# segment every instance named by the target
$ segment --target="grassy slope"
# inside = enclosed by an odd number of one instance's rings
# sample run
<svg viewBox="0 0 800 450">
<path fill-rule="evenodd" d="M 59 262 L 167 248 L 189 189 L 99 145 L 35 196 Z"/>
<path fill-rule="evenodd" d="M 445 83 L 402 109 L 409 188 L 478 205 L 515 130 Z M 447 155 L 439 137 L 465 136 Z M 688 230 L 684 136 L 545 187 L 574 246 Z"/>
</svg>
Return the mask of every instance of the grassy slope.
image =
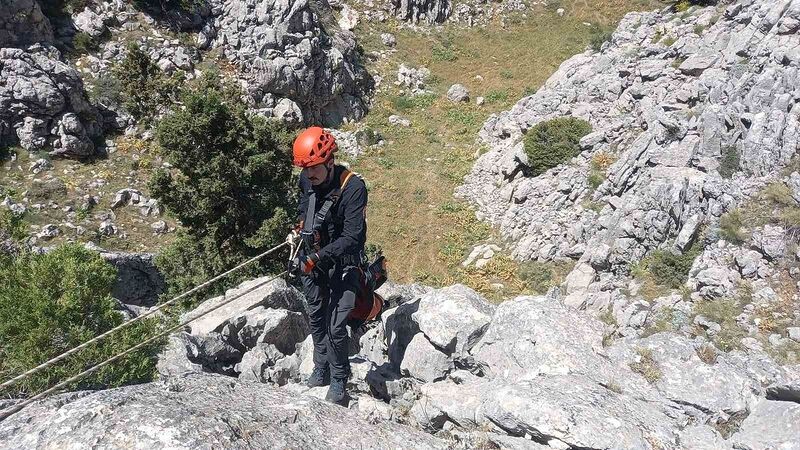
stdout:
<svg viewBox="0 0 800 450">
<path fill-rule="evenodd" d="M 480 148 L 475 144 L 476 134 L 489 114 L 507 109 L 520 98 L 533 92 L 569 57 L 584 50 L 594 35 L 607 31 L 628 11 L 661 8 L 663 3 L 651 0 L 565 1 L 545 7 L 538 6 L 507 21 L 504 28 L 497 22 L 487 29 L 444 26 L 427 34 L 406 29 L 397 32 L 390 23 L 379 28 L 368 24 L 356 30 L 365 51 L 384 50 L 379 38 L 380 32 L 395 32 L 397 39 L 397 51 L 374 63 L 370 69 L 384 77 L 385 88 L 377 95 L 374 108 L 364 122 L 383 133 L 387 146 L 360 159 L 354 166 L 370 183 L 369 227 L 370 241 L 382 247 L 390 262 L 393 277 L 399 281 L 422 281 L 434 284 L 465 282 L 485 292 L 492 282 L 503 282 L 506 291 L 523 291 L 526 286 L 517 278 L 515 264 L 502 257 L 484 271 L 456 269 L 473 244 L 492 237 L 492 232 L 486 225 L 477 222 L 472 211 L 453 200 L 452 192 L 470 169 Z M 431 70 L 433 95 L 410 101 L 397 95 L 400 89 L 392 84 L 400 62 L 415 67 L 423 65 Z M 453 83 L 461 83 L 469 88 L 472 100 L 469 104 L 453 105 L 445 98 L 446 89 Z M 412 120 L 411 128 L 392 127 L 386 122 L 390 114 L 399 114 Z M 476 106 L 474 100 L 478 95 L 486 97 L 486 105 Z M 561 6 L 568 12 L 560 18 L 554 11 Z M 553 276 L 559 279 L 565 269 L 561 267 Z"/>
</svg>

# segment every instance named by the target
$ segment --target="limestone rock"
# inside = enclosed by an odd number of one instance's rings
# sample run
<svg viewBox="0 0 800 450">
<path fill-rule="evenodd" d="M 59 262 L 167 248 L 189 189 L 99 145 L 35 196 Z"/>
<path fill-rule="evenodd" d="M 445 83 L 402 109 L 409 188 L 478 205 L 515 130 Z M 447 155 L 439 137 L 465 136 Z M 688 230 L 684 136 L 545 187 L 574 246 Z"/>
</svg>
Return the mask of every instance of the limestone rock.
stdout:
<svg viewBox="0 0 800 450">
<path fill-rule="evenodd" d="M 447 94 L 447 99 L 454 103 L 467 102 L 469 101 L 469 92 L 466 87 L 460 84 L 454 84 L 448 89 Z"/>
<path fill-rule="evenodd" d="M 0 141 L 18 142 L 26 150 L 49 149 L 52 155 L 83 158 L 93 155 L 96 148 L 91 140 L 102 133 L 98 112 L 88 101 L 78 71 L 60 61 L 58 51 L 54 48 L 36 44 L 26 49 L 0 48 L 0 67 L 4 81 L 0 86 Z"/>
<path fill-rule="evenodd" d="M 401 371 L 404 375 L 411 376 L 425 382 L 431 382 L 443 378 L 448 371 L 452 368 L 452 363 L 446 355 L 430 343 L 423 333 L 417 333 L 408 345 L 400 367 Z"/>
<path fill-rule="evenodd" d="M 271 308 L 284 308 L 290 311 L 303 311 L 302 295 L 295 289 L 287 286 L 284 280 L 279 279 L 263 284 L 271 277 L 262 277 L 256 279 L 245 281 L 235 288 L 228 290 L 225 295 L 206 300 L 193 310 L 185 314 L 181 319 L 187 320 L 211 309 L 233 296 L 244 294 L 244 295 L 228 304 L 194 321 L 190 325 L 193 334 L 204 334 L 213 331 L 220 331 L 225 323 L 240 312 L 262 307 Z M 252 289 L 252 292 L 245 292 Z"/>
<path fill-rule="evenodd" d="M 0 424 L 0 437 L 9 450 L 35 448 L 62 448 L 70 446 L 131 447 L 141 446 L 152 449 L 213 447 L 238 449 L 253 448 L 313 448 L 346 449 L 354 448 L 443 449 L 447 447 L 444 442 L 419 430 L 387 422 L 372 424 L 361 418 L 358 413 L 323 401 L 295 395 L 284 390 L 263 384 L 240 381 L 227 377 L 204 375 L 195 375 L 165 383 L 149 383 L 102 391 L 61 395 L 30 406 Z M 104 413 L 87 415 L 87 411 L 104 411 Z M 55 420 L 59 420 L 60 427 L 52 427 Z M 118 431 L 109 434 L 110 428 Z"/>
<path fill-rule="evenodd" d="M 446 353 L 462 353 L 471 349 L 481 337 L 489 325 L 495 308 L 473 290 L 463 285 L 456 285 L 437 290 L 424 295 L 420 301 L 418 310 L 411 316 L 430 342 Z"/>
</svg>

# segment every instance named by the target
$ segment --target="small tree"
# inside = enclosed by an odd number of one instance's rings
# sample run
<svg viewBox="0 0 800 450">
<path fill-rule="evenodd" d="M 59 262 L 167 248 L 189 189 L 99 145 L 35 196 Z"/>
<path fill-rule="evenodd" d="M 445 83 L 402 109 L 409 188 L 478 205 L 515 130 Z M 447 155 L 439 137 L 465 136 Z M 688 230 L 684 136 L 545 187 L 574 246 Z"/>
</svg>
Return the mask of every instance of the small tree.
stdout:
<svg viewBox="0 0 800 450">
<path fill-rule="evenodd" d="M 249 115 L 235 92 L 223 88 L 214 80 L 207 80 L 183 97 L 184 108 L 169 115 L 158 126 L 156 135 L 164 156 L 172 166 L 172 170 L 158 170 L 150 181 L 150 191 L 186 228 L 173 245 L 162 252 L 157 261 L 168 282 L 169 294 L 191 287 L 270 246 L 274 245 L 284 238 L 290 220 L 288 211 L 294 205 L 291 163 L 287 134 L 280 126 Z M 254 273 L 250 271 L 228 281 L 221 288 Z M 267 265 L 260 269 L 274 268 Z"/>
<path fill-rule="evenodd" d="M 130 44 L 127 48 L 127 53 L 123 60 L 112 69 L 112 75 L 120 84 L 124 100 L 123 105 L 132 116 L 148 126 L 157 115 L 173 106 L 180 93 L 180 87 L 183 82 L 182 72 L 177 72 L 169 77 L 157 67 L 147 53 L 142 50 L 135 44 Z"/>
<path fill-rule="evenodd" d="M 67 244 L 45 254 L 24 253 L 16 257 L 0 253 L 0 379 L 8 379 L 92 338 L 122 323 L 124 318 L 115 308 L 115 301 L 110 295 L 117 271 L 98 255 L 76 244 Z M 59 363 L 19 382 L 0 394 L 22 397 L 37 393 L 155 334 L 156 321 L 146 319 L 116 333 L 111 337 L 92 345 Z M 155 373 L 155 356 L 159 346 L 154 344 L 132 354 L 84 378 L 77 383 L 77 388 L 102 388 L 152 380 Z"/>
<path fill-rule="evenodd" d="M 582 137 L 591 132 L 591 125 L 586 121 L 571 117 L 560 117 L 536 124 L 526 135 L 524 141 L 524 146 L 532 176 L 537 176 L 579 154 L 580 150 L 579 142 Z"/>
</svg>

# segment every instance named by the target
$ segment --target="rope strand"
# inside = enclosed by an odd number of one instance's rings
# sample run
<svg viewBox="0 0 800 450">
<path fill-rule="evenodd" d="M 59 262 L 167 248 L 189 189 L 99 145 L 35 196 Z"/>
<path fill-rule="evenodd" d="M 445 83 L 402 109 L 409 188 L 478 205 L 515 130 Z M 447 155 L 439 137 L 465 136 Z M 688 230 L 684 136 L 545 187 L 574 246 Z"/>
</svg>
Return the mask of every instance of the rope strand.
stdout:
<svg viewBox="0 0 800 450">
<path fill-rule="evenodd" d="M 13 414 L 19 411 L 26 406 L 71 383 L 78 380 L 84 376 L 94 372 L 122 357 L 158 339 L 167 335 L 176 330 L 185 326 L 189 323 L 206 315 L 263 286 L 286 274 L 289 271 L 285 271 L 238 294 L 195 317 L 193 317 L 170 328 L 116 355 L 111 357 L 80 373 L 63 381 L 44 391 L 32 397 L 12 406 L 6 410 L 0 411 L 0 422 Z"/>
<path fill-rule="evenodd" d="M 293 244 L 288 240 L 272 248 L 205 282 L 188 291 L 187 291 L 135 318 L 125 322 L 53 358 L 23 373 L 0 384 L 0 390 L 1 390 L 58 362 L 93 343 L 97 342 L 113 333 L 126 327 L 136 322 L 152 315 L 179 300 L 242 268 L 278 250 L 284 246 Z"/>
</svg>

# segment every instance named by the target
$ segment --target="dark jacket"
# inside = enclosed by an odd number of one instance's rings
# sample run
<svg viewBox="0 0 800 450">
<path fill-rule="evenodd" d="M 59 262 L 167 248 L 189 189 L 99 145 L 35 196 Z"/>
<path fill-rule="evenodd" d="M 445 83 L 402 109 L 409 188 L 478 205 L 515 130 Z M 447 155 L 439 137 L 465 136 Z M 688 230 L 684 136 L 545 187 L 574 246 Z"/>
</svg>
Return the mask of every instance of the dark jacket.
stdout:
<svg viewBox="0 0 800 450">
<path fill-rule="evenodd" d="M 354 174 L 348 181 L 337 202 L 332 206 L 329 218 L 320 230 L 320 249 L 319 254 L 320 260 L 334 262 L 344 255 L 359 255 L 363 252 L 366 241 L 366 218 L 367 190 L 364 181 Z M 299 181 L 299 186 L 301 193 L 298 209 L 298 221 L 305 219 L 309 201 L 309 196 L 313 191 L 316 195 L 316 205 L 315 212 L 319 210 L 325 201 L 325 197 L 332 191 L 340 188 L 341 175 L 345 168 L 335 164 L 333 177 L 327 185 L 314 187 L 308 179 L 301 173 Z"/>
</svg>

